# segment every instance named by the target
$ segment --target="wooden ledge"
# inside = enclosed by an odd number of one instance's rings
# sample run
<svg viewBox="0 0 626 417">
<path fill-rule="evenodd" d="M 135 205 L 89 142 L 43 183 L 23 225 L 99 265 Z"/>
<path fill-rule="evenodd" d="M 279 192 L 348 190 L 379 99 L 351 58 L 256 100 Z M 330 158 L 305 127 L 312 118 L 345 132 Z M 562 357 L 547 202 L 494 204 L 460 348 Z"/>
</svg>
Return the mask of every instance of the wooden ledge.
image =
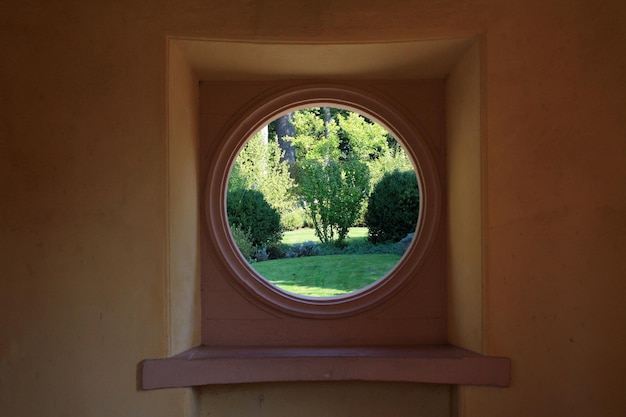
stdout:
<svg viewBox="0 0 626 417">
<path fill-rule="evenodd" d="M 267 382 L 304 381 L 384 381 L 493 386 L 506 387 L 510 381 L 510 362 L 509 358 L 483 356 L 470 351 L 449 345 L 402 347 L 328 347 L 312 348 L 290 347 L 260 347 L 256 348 L 228 347 L 211 347 L 202 345 L 168 358 L 143 360 L 141 374 L 141 388 L 148 389 L 199 386 L 204 385 Z"/>
</svg>

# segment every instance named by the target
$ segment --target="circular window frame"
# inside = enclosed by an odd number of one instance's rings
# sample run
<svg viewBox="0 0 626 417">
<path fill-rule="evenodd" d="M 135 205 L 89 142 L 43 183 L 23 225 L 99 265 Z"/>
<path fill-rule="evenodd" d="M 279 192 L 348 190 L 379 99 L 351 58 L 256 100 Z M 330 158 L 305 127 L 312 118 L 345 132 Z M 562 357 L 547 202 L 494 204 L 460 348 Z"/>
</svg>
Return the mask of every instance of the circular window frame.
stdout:
<svg viewBox="0 0 626 417">
<path fill-rule="evenodd" d="M 208 234 L 222 256 L 217 256 L 229 272 L 227 277 L 237 289 L 253 302 L 263 308 L 268 308 L 294 316 L 312 318 L 338 318 L 354 315 L 376 307 L 387 301 L 419 273 L 433 244 L 441 217 L 441 187 L 436 165 L 426 140 L 425 132 L 414 120 L 388 101 L 371 93 L 341 85 L 331 85 L 307 84 L 263 95 L 249 104 L 238 116 L 234 117 L 219 138 L 220 144 L 216 152 L 208 162 L 209 170 L 204 193 L 204 210 Z M 416 172 L 420 191 L 420 213 L 413 240 L 402 258 L 386 275 L 362 289 L 344 295 L 331 297 L 309 297 L 288 292 L 272 284 L 253 269 L 240 253 L 231 235 L 226 209 L 226 199 L 229 176 L 236 157 L 248 139 L 265 125 L 283 115 L 295 110 L 320 106 L 327 106 L 345 108 L 365 115 L 387 128 L 402 145 L 409 156 Z"/>
</svg>

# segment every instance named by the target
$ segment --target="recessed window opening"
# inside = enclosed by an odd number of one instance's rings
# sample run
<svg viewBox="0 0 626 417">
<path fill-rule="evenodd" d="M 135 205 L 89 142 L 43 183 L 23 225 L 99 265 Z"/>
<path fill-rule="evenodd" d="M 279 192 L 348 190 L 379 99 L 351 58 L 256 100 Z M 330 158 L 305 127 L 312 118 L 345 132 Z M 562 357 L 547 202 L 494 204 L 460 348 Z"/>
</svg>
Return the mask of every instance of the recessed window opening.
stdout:
<svg viewBox="0 0 626 417">
<path fill-rule="evenodd" d="M 400 142 L 382 125 L 363 114 L 341 107 L 317 106 L 290 111 L 273 120 L 247 140 L 234 161 L 228 182 L 227 211 L 230 232 L 239 251 L 256 273 L 281 290 L 297 296 L 318 298 L 339 297 L 360 291 L 385 277 L 398 263 L 412 242 L 418 222 L 420 195 L 417 175 L 410 158 Z"/>
<path fill-rule="evenodd" d="M 204 204 L 208 237 L 220 252 L 216 259 L 227 272 L 225 276 L 239 292 L 261 308 L 275 310 L 291 315 L 315 318 L 336 318 L 354 315 L 382 304 L 407 285 L 422 280 L 422 271 L 428 267 L 426 260 L 436 238 L 441 211 L 441 186 L 426 134 L 413 115 L 374 95 L 342 85 L 309 84 L 271 92 L 254 99 L 236 115 L 221 133 L 220 145 L 208 165 Z M 316 209 L 321 218 L 322 198 L 301 195 L 286 206 L 287 217 L 272 215 L 277 231 L 255 241 L 249 236 L 254 230 L 237 219 L 265 209 L 268 213 L 280 205 L 263 195 L 263 188 L 290 186 L 293 191 L 302 185 L 305 171 L 309 170 L 323 177 L 334 176 L 340 184 L 333 199 L 342 199 L 347 189 L 359 191 L 361 210 L 368 201 L 380 173 L 369 173 L 369 178 L 363 184 L 348 180 L 354 171 L 383 158 L 385 152 L 394 157 L 399 170 L 411 173 L 417 184 L 417 195 L 410 200 L 418 205 L 417 221 L 414 217 L 410 228 L 401 232 L 405 240 L 406 252 L 385 255 L 395 256 L 396 266 L 383 268 L 370 280 L 352 287 L 338 288 L 327 285 L 292 285 L 293 271 L 273 277 L 268 272 L 255 269 L 269 264 L 271 257 L 285 259 L 272 254 L 273 249 L 283 251 L 287 261 L 308 261 L 305 251 L 321 250 L 348 251 L 352 242 L 366 242 L 369 231 L 353 228 L 363 216 L 363 211 L 347 226 L 319 227 L 318 236 L 314 233 L 303 241 L 289 243 L 289 234 L 281 233 L 286 222 L 297 223 L 301 221 L 315 229 L 311 213 Z M 356 139 L 362 136 L 379 140 L 379 149 L 369 150 Z M 351 262 L 347 266 L 357 277 L 366 275 L 357 267 L 367 267 L 367 262 Z M 319 132 L 320 137 L 332 136 L 332 144 L 306 136 L 307 129 Z M 290 118 L 293 131 L 287 134 L 277 134 L 286 118 Z M 239 158 L 243 154 L 257 154 L 255 167 Z M 279 149 L 278 138 L 291 138 L 291 149 Z M 332 288 L 328 293 L 309 293 L 307 287 L 324 288 Z M 343 140 L 341 129 L 352 130 L 353 140 Z M 294 155 L 296 164 L 279 165 Z M 381 237 L 379 241 L 394 244 L 394 238 Z M 378 134 L 361 135 L 360 130 L 369 130 Z M 349 217 L 348 209 L 334 210 Z M 272 248 L 269 242 L 280 242 L 281 247 Z M 273 175 L 261 175 L 275 169 Z M 272 184 L 262 184 L 263 177 Z M 288 217 L 302 216 L 302 221 Z M 258 258 L 267 256 L 267 260 L 259 262 Z M 242 237 L 253 242 L 248 246 Z M 330 241 L 322 246 L 322 239 Z M 413 166 L 413 172 L 404 169 Z"/>
</svg>

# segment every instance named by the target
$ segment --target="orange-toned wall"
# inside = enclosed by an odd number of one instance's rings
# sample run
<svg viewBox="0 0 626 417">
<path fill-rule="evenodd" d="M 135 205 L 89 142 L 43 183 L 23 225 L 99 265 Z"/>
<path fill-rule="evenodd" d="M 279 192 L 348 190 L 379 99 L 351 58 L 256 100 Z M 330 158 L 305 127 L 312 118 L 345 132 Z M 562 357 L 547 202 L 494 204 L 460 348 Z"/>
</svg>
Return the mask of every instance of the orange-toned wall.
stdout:
<svg viewBox="0 0 626 417">
<path fill-rule="evenodd" d="M 461 416 L 618 416 L 626 414 L 625 320 L 626 182 L 625 71 L 626 8 L 621 1 L 464 0 L 386 1 L 299 2 L 238 0 L 165 2 L 48 2 L 19 0 L 0 3 L 0 267 L 0 416 L 68 415 L 195 415 L 198 409 L 220 415 L 264 415 L 250 404 L 263 397 L 275 416 L 307 406 L 307 395 L 318 395 L 335 405 L 321 411 L 365 416 L 372 410 L 386 410 L 388 415 L 409 414 L 417 398 L 430 389 L 429 404 L 434 407 L 447 397 L 447 387 L 414 389 L 403 384 L 334 383 L 332 394 L 324 384 L 262 385 L 206 388 L 198 405 L 188 390 L 137 391 L 135 373 L 140 359 L 164 356 L 196 342 L 195 329 L 175 325 L 181 320 L 197 318 L 196 307 L 180 308 L 172 299 L 194 291 L 195 266 L 172 262 L 171 254 L 180 251 L 196 263 L 197 238 L 187 223 L 173 223 L 170 210 L 186 210 L 171 203 L 173 183 L 185 178 L 194 179 L 193 170 L 175 169 L 176 155 L 169 154 L 167 120 L 182 120 L 188 147 L 192 147 L 193 125 L 183 111 L 173 117 L 167 81 L 167 36 L 273 41 L 348 42 L 427 39 L 482 34 L 482 169 L 483 215 L 482 309 L 469 321 L 482 329 L 467 336 L 451 328 L 451 335 L 481 344 L 484 353 L 511 357 L 513 382 L 509 388 L 461 388 L 458 393 L 458 411 Z M 171 236 L 189 235 L 190 248 L 177 246 Z"/>
</svg>

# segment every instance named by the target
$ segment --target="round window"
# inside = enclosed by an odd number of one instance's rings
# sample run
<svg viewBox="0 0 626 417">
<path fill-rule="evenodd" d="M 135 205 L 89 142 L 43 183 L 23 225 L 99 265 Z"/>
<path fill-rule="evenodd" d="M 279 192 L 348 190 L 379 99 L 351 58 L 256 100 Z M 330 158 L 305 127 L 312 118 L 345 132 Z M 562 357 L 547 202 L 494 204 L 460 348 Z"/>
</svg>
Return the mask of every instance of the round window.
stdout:
<svg viewBox="0 0 626 417">
<path fill-rule="evenodd" d="M 400 260 L 408 248 L 415 233 L 419 212 L 419 187 L 413 164 L 399 142 L 381 125 L 351 110 L 331 107 L 310 107 L 285 114 L 264 127 L 245 143 L 234 162 L 228 184 L 227 213 L 231 234 L 241 254 L 262 277 L 283 290 L 306 297 L 336 297 L 362 290 L 385 276 Z"/>
<path fill-rule="evenodd" d="M 382 100 L 354 90 L 336 86 L 305 86 L 265 98 L 251 105 L 227 133 L 209 176 L 206 189 L 206 214 L 211 236 L 223 251 L 223 262 L 231 272 L 232 282 L 254 301 L 268 307 L 299 316 L 336 317 L 354 314 L 379 304 L 401 289 L 408 279 L 419 279 L 419 271 L 439 219 L 440 196 L 438 181 L 430 153 L 418 126 Z"/>
</svg>

